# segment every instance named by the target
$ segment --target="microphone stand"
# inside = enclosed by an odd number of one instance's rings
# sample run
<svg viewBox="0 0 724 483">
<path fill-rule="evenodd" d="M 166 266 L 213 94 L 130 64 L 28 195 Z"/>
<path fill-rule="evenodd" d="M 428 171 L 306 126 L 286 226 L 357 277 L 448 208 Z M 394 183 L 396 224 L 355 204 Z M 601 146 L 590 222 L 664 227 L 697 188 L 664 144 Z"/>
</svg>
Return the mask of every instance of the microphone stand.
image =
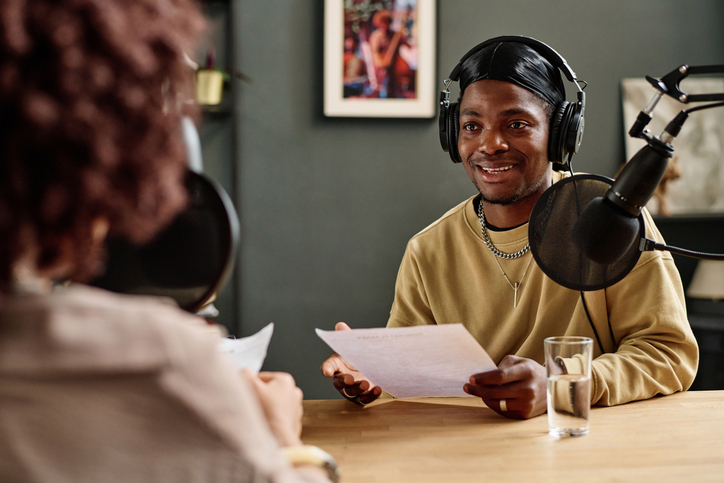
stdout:
<svg viewBox="0 0 724 483">
<path fill-rule="evenodd" d="M 658 102 L 664 95 L 668 95 L 682 103 L 697 102 L 724 101 L 724 93 L 700 94 L 689 95 L 682 91 L 679 84 L 685 78 L 690 75 L 724 73 L 724 65 L 700 66 L 693 66 L 683 65 L 658 79 L 646 75 L 646 80 L 655 88 L 657 92 L 646 107 L 639 114 L 629 132 L 629 136 L 646 140 L 651 148 L 664 152 L 669 156 L 661 156 L 665 167 L 673 152 L 673 148 L 670 143 L 679 133 L 689 114 L 696 111 L 724 106 L 724 102 L 716 102 L 681 111 L 667 126 L 660 137 L 652 136 L 645 128 L 652 118 L 651 114 Z M 691 258 L 714 260 L 724 260 L 724 254 L 714 254 L 685 249 L 658 243 L 646 237 L 641 237 L 639 243 L 639 250 L 643 252 L 656 250 L 667 251 Z M 658 185 L 660 178 L 653 181 Z"/>
</svg>

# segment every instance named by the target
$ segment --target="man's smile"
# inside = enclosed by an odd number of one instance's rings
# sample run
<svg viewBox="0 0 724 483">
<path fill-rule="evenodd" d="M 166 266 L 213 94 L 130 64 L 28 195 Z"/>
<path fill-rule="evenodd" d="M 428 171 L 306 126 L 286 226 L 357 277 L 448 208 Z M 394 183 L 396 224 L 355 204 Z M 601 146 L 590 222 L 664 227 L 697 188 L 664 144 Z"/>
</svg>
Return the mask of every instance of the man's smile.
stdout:
<svg viewBox="0 0 724 483">
<path fill-rule="evenodd" d="M 505 172 L 513 168 L 515 166 L 513 165 L 509 165 L 505 166 L 493 167 L 488 167 L 480 166 L 480 167 L 483 171 L 487 173 L 494 174 Z"/>
</svg>

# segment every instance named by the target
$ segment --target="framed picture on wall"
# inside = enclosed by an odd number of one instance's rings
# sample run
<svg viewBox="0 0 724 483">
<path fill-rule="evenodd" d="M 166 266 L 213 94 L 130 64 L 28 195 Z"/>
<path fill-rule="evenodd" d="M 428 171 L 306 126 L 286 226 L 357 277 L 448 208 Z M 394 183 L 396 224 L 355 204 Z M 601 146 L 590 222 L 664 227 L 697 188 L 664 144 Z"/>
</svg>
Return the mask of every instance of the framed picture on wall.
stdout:
<svg viewBox="0 0 724 483">
<path fill-rule="evenodd" d="M 436 98 L 434 90 L 435 60 L 435 0 L 325 0 L 324 45 L 324 115 L 332 117 L 370 117 L 429 118 L 435 116 Z"/>
<path fill-rule="evenodd" d="M 663 216 L 682 215 L 724 214 L 724 108 L 720 107 L 691 113 L 679 134 L 673 142 L 674 156 L 669 162 L 663 179 L 647 206 L 651 214 Z M 631 159 L 646 143 L 643 139 L 629 137 L 628 132 L 640 111 L 647 106 L 656 91 L 645 78 L 631 78 L 622 80 L 623 113 L 626 153 L 627 159 Z M 655 135 L 659 136 L 665 127 L 678 113 L 702 103 L 683 104 L 668 96 L 663 96 L 653 112 L 653 118 L 647 127 Z M 707 94 L 724 92 L 724 78 L 684 79 L 680 88 L 688 94 Z"/>
</svg>

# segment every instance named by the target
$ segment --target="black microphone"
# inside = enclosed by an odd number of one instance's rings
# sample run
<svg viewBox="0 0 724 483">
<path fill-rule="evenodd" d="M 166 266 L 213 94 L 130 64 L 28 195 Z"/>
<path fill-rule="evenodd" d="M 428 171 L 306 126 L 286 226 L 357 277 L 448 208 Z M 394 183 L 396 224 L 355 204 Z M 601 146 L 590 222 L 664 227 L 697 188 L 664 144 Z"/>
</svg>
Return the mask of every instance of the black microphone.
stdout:
<svg viewBox="0 0 724 483">
<path fill-rule="evenodd" d="M 603 197 L 595 197 L 585 208 L 573 227 L 572 236 L 573 243 L 585 256 L 598 263 L 605 264 L 613 263 L 623 256 L 638 239 L 640 227 L 638 217 L 661 181 L 674 150 L 670 143 L 679 132 L 689 113 L 683 111 L 666 127 L 660 138 L 648 137 L 648 144 L 638 151 L 627 164 Z"/>
</svg>

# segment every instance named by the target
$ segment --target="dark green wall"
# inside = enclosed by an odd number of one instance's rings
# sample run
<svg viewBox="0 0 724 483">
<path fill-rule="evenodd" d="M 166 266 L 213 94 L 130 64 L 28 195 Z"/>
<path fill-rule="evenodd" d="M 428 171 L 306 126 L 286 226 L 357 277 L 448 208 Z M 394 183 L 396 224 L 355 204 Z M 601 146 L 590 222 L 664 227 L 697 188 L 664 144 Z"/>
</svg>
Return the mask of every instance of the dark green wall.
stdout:
<svg viewBox="0 0 724 483">
<path fill-rule="evenodd" d="M 319 373 L 319 365 L 330 352 L 314 333 L 314 327 L 329 329 L 340 319 L 355 327 L 384 326 L 389 312 L 397 270 L 407 239 L 475 191 L 461 166 L 452 164 L 438 146 L 437 119 L 414 120 L 327 119 L 322 116 L 323 8 L 322 0 L 236 0 L 233 23 L 237 40 L 234 46 L 236 65 L 250 80 L 238 81 L 235 166 L 226 166 L 224 160 L 232 158 L 223 122 L 206 124 L 202 130 L 207 165 L 234 193 L 241 220 L 242 234 L 237 282 L 219 307 L 237 320 L 240 335 L 249 335 L 271 321 L 277 325 L 265 368 L 292 372 L 307 398 L 336 397 L 337 393 Z M 470 47 L 492 36 L 511 34 L 531 35 L 553 46 L 589 85 L 584 144 L 574 163 L 575 169 L 612 176 L 624 159 L 619 83 L 623 77 L 661 76 L 684 62 L 693 65 L 724 63 L 724 4 L 719 0 L 631 0 L 579 1 L 567 0 L 528 1 L 438 0 L 437 86 Z"/>
</svg>

